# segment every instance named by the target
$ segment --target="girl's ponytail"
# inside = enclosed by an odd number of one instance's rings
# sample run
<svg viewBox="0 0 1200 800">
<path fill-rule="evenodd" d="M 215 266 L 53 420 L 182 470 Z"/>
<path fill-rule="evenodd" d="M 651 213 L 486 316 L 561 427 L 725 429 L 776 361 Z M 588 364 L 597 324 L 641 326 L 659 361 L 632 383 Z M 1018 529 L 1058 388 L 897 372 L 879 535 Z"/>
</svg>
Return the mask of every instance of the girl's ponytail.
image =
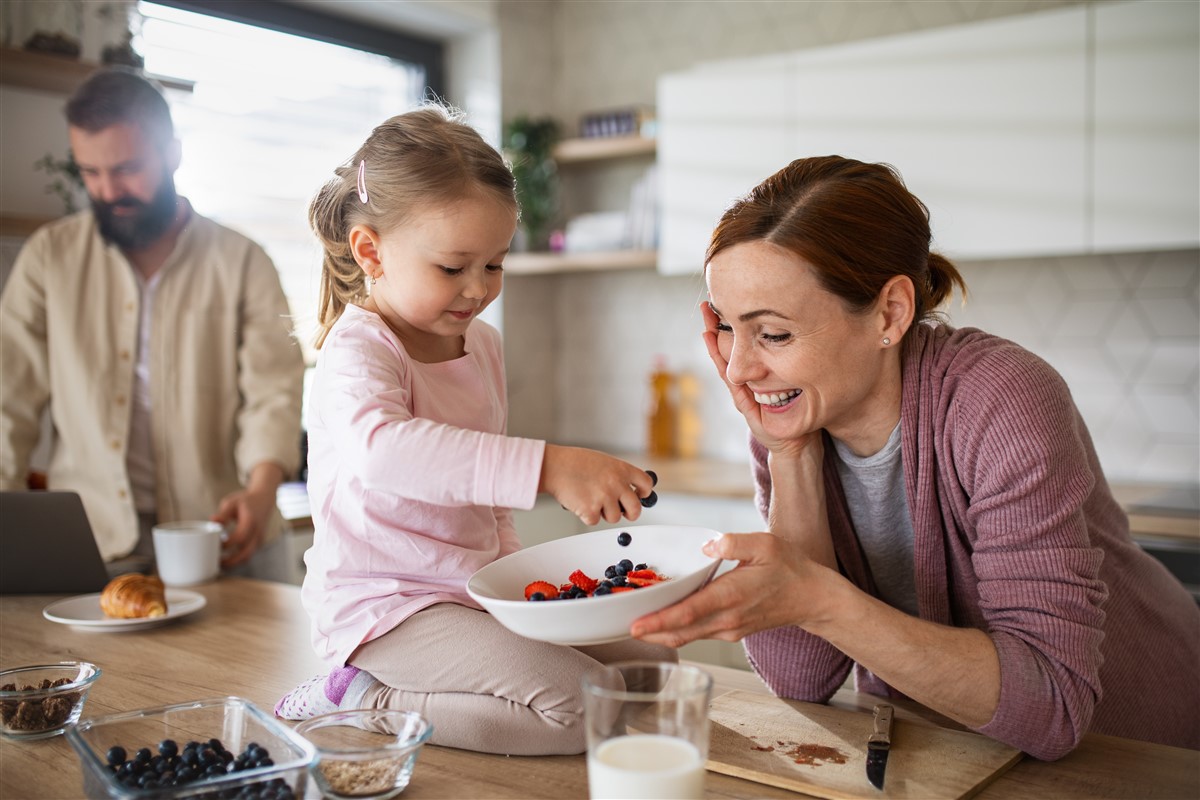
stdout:
<svg viewBox="0 0 1200 800">
<path fill-rule="evenodd" d="M 318 330 L 315 345 L 320 348 L 333 325 L 339 318 L 348 304 L 364 301 L 367 295 L 366 276 L 352 256 L 348 237 L 350 226 L 347 221 L 346 204 L 352 200 L 357 201 L 357 196 L 348 191 L 344 167 L 338 169 L 338 175 L 323 186 L 311 202 L 309 209 L 310 224 L 317 236 L 324 251 L 317 314 Z"/>
</svg>

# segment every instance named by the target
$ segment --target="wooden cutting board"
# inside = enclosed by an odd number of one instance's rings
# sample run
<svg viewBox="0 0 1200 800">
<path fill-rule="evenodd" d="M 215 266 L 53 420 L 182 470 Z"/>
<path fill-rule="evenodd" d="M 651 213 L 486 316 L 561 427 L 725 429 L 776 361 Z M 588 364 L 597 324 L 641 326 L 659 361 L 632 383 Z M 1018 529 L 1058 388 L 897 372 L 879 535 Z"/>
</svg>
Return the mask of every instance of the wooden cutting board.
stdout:
<svg viewBox="0 0 1200 800">
<path fill-rule="evenodd" d="M 734 691 L 718 697 L 712 703 L 708 770 L 831 800 L 875 800 L 879 798 L 910 798 L 926 800 L 966 798 L 976 793 L 1019 760 L 1023 753 L 981 735 L 898 719 L 893 724 L 892 743 L 883 790 L 877 790 L 867 781 L 865 769 L 867 739 L 872 729 L 872 715 L 819 704 L 783 700 L 769 695 Z"/>
</svg>

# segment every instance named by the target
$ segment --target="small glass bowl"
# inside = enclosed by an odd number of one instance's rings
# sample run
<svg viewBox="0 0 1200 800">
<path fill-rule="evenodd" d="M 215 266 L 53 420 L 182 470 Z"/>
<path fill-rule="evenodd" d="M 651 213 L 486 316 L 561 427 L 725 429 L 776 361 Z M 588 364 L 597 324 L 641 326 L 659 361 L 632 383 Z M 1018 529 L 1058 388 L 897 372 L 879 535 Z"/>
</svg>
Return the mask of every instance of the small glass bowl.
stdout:
<svg viewBox="0 0 1200 800">
<path fill-rule="evenodd" d="M 81 661 L 67 661 L 51 664 L 27 666 L 0 671 L 0 733 L 9 738 L 25 740 L 47 738 L 60 734 L 79 720 L 89 689 L 102 673 L 96 665 Z"/>
<path fill-rule="evenodd" d="M 316 748 L 317 756 L 309 769 L 324 796 L 338 800 L 385 800 L 402 792 L 410 782 L 419 750 L 432 734 L 432 725 L 416 712 L 394 710 L 356 709 L 329 713 L 311 718 L 298 724 L 293 730 Z"/>
</svg>

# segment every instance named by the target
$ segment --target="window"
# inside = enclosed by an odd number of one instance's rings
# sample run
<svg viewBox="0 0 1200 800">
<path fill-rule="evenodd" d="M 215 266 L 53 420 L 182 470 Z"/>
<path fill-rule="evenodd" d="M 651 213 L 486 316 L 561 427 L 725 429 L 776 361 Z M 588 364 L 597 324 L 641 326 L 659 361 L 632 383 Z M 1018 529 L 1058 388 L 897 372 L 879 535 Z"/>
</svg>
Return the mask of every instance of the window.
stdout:
<svg viewBox="0 0 1200 800">
<path fill-rule="evenodd" d="M 145 1 L 137 6 L 143 17 L 140 46 L 148 73 L 195 82 L 193 92 L 166 90 L 184 157 L 175 179 L 179 192 L 190 200 L 197 211 L 252 238 L 264 247 L 275 263 L 296 322 L 297 332 L 311 363 L 322 252 L 306 221 L 308 203 L 336 166 L 349 158 L 377 123 L 417 105 L 425 94 L 426 72 L 420 65 L 321 41 Z"/>
</svg>

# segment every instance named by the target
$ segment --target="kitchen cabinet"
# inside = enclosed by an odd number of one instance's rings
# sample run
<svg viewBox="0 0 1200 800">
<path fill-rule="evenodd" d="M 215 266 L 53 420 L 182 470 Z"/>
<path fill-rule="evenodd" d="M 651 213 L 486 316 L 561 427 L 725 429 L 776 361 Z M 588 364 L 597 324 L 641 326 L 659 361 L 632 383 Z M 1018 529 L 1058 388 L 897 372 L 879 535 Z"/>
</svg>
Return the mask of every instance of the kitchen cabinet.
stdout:
<svg viewBox="0 0 1200 800">
<path fill-rule="evenodd" d="M 654 138 L 637 136 L 565 139 L 555 147 L 554 156 L 565 191 L 559 194 L 569 194 L 573 184 L 581 182 L 585 173 L 622 164 L 653 160 L 658 145 Z M 653 269 L 657 262 L 657 251 L 637 249 L 596 252 L 518 252 L 510 254 L 505 261 L 505 271 L 516 275 L 636 269 Z"/>
<path fill-rule="evenodd" d="M 935 248 L 955 259 L 982 259 L 1079 254 L 1120 249 L 1173 249 L 1200 245 L 1197 162 L 1198 29 L 1196 4 L 1135 2 L 1079 5 L 769 57 L 706 65 L 661 77 L 658 89 L 663 207 L 660 270 L 674 273 L 699 271 L 712 227 L 728 204 L 795 158 L 833 154 L 894 165 L 931 212 Z"/>
<path fill-rule="evenodd" d="M 1197 187 L 1200 166 L 1200 4 L 1192 2 L 1157 3 L 1145 2 L 1093 5 L 1095 89 L 1093 245 L 1098 251 L 1138 251 L 1161 248 L 1191 248 L 1200 243 L 1200 192 Z"/>
<path fill-rule="evenodd" d="M 700 67 L 684 73 L 667 73 L 658 82 L 659 164 L 662 220 L 660 230 L 659 271 L 666 274 L 684 274 L 702 271 L 705 252 L 713 229 L 724 209 L 762 180 L 798 156 L 794 147 L 796 116 L 793 106 L 784 100 L 794 95 L 796 55 L 782 55 L 756 58 Z"/>
</svg>

